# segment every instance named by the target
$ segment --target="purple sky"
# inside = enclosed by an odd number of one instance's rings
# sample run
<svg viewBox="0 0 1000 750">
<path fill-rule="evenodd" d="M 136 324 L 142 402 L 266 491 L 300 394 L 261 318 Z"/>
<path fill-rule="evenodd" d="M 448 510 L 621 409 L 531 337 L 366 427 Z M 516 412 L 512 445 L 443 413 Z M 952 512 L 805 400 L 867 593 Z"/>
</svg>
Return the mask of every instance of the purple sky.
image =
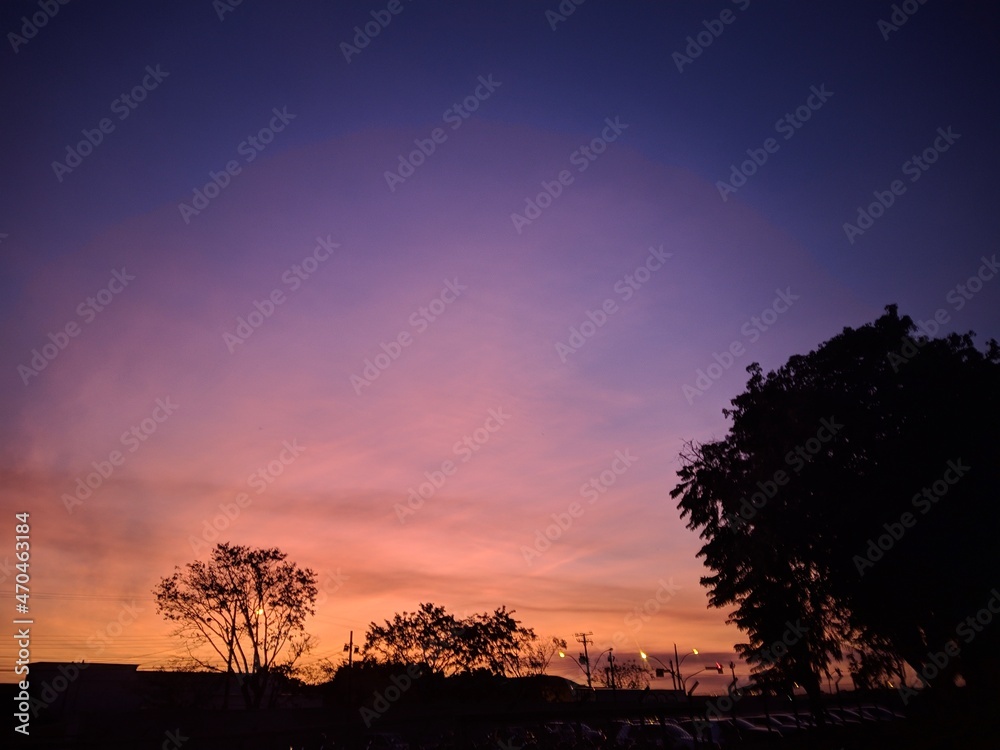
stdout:
<svg viewBox="0 0 1000 750">
<path fill-rule="evenodd" d="M 69 3 L 25 44 L 3 50 L 3 197 L 0 212 L 6 379 L 0 459 L 6 512 L 31 512 L 35 658 L 157 663 L 184 652 L 154 610 L 151 589 L 161 577 L 208 550 L 206 526 L 220 515 L 221 541 L 281 548 L 319 573 L 324 594 L 311 628 L 321 642 L 313 658 L 338 655 L 349 632 L 431 600 L 460 615 L 506 605 L 543 636 L 593 631 L 596 651 L 613 645 L 620 658 L 694 647 L 725 660 L 742 635 L 706 604 L 697 536 L 684 528 L 670 494 L 684 441 L 723 437 L 728 427 L 721 411 L 742 388 L 751 361 L 772 369 L 848 327 L 874 320 L 889 302 L 922 321 L 945 309 L 944 329 L 997 335 L 999 286 L 987 279 L 976 294 L 956 292 L 996 253 L 996 179 L 994 20 L 972 3 L 927 4 L 886 40 L 876 23 L 892 14 L 888 4 L 818 3 L 812 12 L 757 3 L 582 4 L 553 30 L 544 13 L 559 4 L 486 2 L 468 10 L 410 2 L 348 63 L 339 45 L 386 5 L 298 3 L 291 8 L 249 0 L 220 20 L 210 4 L 97 7 Z M 674 55 L 726 9 L 733 22 L 681 71 Z M 893 202 L 862 235 L 843 228 L 899 179 Z M 52 167 L 90 131 L 92 140 L 102 140 L 70 173 Z M 762 163 L 731 193 L 717 184 L 754 155 Z M 38 6 L 15 1 L 0 12 L 4 35 Z M 147 90 L 124 120 L 118 97 L 137 85 Z M 7 569 L 2 598 L 12 602 L 13 576 Z M 928 148 L 934 163 L 905 166 Z"/>
</svg>

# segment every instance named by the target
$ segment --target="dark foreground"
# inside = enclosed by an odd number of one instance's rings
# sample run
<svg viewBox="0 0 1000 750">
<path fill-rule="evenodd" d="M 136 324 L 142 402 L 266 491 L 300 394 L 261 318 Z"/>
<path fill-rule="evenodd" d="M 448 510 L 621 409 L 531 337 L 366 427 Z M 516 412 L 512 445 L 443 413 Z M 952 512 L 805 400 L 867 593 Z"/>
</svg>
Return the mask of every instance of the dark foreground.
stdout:
<svg viewBox="0 0 1000 750">
<path fill-rule="evenodd" d="M 76 717 L 71 725 L 51 722 L 33 725 L 30 738 L 15 734 L 9 747 L 42 748 L 126 748 L 271 750 L 513 750 L 581 748 L 772 748 L 778 750 L 881 750 L 889 747 L 910 750 L 997 750 L 1000 746 L 1000 711 L 962 706 L 910 706 L 905 712 L 874 702 L 899 716 L 863 717 L 866 709 L 829 706 L 843 717 L 824 727 L 809 727 L 804 706 L 770 706 L 768 713 L 788 726 L 782 733 L 729 728 L 714 735 L 720 744 L 707 744 L 685 735 L 683 727 L 696 731 L 682 705 L 634 706 L 588 704 L 539 706 L 532 710 L 448 710 L 442 707 L 411 709 L 401 706 L 366 725 L 353 714 L 336 715 L 332 709 L 285 709 L 255 712 L 238 711 L 154 710 L 122 714 L 107 712 Z M 758 705 L 740 705 L 738 727 L 746 720 L 768 725 Z M 799 727 L 794 726 L 796 709 L 799 713 Z"/>
</svg>

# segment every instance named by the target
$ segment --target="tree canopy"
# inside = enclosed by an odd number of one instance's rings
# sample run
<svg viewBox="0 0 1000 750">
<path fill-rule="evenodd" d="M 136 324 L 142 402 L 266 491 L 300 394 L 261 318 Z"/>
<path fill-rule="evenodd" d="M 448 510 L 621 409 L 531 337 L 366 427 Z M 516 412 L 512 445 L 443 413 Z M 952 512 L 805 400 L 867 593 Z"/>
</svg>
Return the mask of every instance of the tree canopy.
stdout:
<svg viewBox="0 0 1000 750">
<path fill-rule="evenodd" d="M 304 619 L 312 613 L 317 594 L 316 577 L 312 570 L 300 568 L 286 559 L 287 555 L 276 548 L 259 549 L 221 543 L 214 548 L 208 561 L 193 561 L 162 580 L 154 590 L 158 612 L 177 625 L 176 634 L 189 639 L 191 658 L 202 667 L 217 671 L 233 671 L 239 675 L 243 695 L 249 708 L 259 708 L 273 674 L 287 673 L 309 646 L 309 638 L 304 629 Z M 209 660 L 195 655 L 197 647 L 207 647 L 219 660 Z"/>
<path fill-rule="evenodd" d="M 483 670 L 492 674 L 512 676 L 541 673 L 556 650 L 566 642 L 556 639 L 540 645 L 533 630 L 525 627 L 504 607 L 488 612 L 474 614 L 458 619 L 443 607 L 429 603 L 421 603 L 417 611 L 397 613 L 382 625 L 370 623 L 363 649 L 364 658 L 383 662 L 422 666 L 434 673 L 451 674 Z"/>
<path fill-rule="evenodd" d="M 844 331 L 808 354 L 791 357 L 785 365 L 765 375 L 754 362 L 746 388 L 723 413 L 733 422 L 726 438 L 685 446 L 677 486 L 671 493 L 691 529 L 699 531 L 704 543 L 699 553 L 712 574 L 703 578 L 712 607 L 730 608 L 730 618 L 750 639 L 736 647 L 764 682 L 797 682 L 818 697 L 819 679 L 834 661 L 849 657 L 858 682 L 884 680 L 903 659 L 930 684 L 950 685 L 959 673 L 971 688 L 996 688 L 1000 624 L 987 627 L 966 622 L 985 607 L 1000 580 L 1000 559 L 993 548 L 1000 517 L 996 494 L 1000 471 L 1000 348 L 990 339 L 984 352 L 975 347 L 972 333 L 931 339 L 892 305 L 873 323 Z M 944 667 L 924 668 L 943 654 Z"/>
<path fill-rule="evenodd" d="M 594 672 L 594 678 L 602 687 L 628 690 L 641 690 L 650 686 L 650 671 L 646 665 L 633 659 L 615 661 L 613 668 L 606 664 Z"/>
</svg>

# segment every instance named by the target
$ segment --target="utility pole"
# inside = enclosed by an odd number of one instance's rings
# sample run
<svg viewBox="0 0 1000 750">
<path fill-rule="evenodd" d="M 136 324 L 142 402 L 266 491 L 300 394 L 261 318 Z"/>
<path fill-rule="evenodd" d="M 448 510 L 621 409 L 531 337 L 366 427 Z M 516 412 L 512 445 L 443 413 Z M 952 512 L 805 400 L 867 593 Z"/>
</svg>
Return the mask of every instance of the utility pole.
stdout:
<svg viewBox="0 0 1000 750">
<path fill-rule="evenodd" d="M 588 644 L 593 642 L 588 640 L 588 636 L 592 636 L 593 632 L 575 633 L 574 634 L 578 642 L 582 643 L 584 648 L 584 657 L 585 670 L 588 682 L 588 689 L 592 689 L 592 683 L 589 659 Z"/>
<path fill-rule="evenodd" d="M 353 665 L 353 655 L 355 651 L 353 641 L 353 630 L 351 630 L 349 634 L 349 643 L 346 645 L 344 650 L 348 652 L 349 657 L 349 661 L 348 665 L 350 670 Z"/>
<path fill-rule="evenodd" d="M 350 630 L 349 643 L 344 645 L 344 649 L 348 654 L 348 702 L 352 709 L 353 707 L 353 656 L 357 651 L 357 647 L 354 646 L 353 641 L 353 630 Z"/>
</svg>

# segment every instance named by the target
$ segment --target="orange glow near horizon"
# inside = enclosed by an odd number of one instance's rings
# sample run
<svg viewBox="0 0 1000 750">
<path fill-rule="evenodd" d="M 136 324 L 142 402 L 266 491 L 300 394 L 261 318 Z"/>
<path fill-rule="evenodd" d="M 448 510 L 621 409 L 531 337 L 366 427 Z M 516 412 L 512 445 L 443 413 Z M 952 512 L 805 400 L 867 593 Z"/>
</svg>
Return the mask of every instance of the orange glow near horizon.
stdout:
<svg viewBox="0 0 1000 750">
<path fill-rule="evenodd" d="M 523 186 L 481 175 L 492 201 L 447 182 L 395 196 L 346 154 L 378 155 L 395 143 L 395 133 L 332 140 L 276 157 L 245 175 L 190 228 L 177 220 L 175 204 L 106 228 L 79 255 L 37 267 L 27 288 L 37 291 L 36 325 L 54 332 L 75 316 L 76 302 L 101 288 L 112 268 L 135 278 L 18 396 L 2 469 L 8 507 L 32 513 L 34 660 L 122 661 L 153 669 L 187 653 L 155 610 L 152 591 L 160 578 L 206 553 L 216 541 L 280 549 L 319 576 L 321 599 L 307 626 L 319 645 L 307 659 L 338 658 L 351 630 L 360 643 L 369 624 L 433 601 L 459 616 L 506 606 L 543 638 L 591 631 L 597 651 L 613 646 L 624 658 L 671 650 L 674 642 L 728 655 L 741 637 L 707 602 L 697 536 L 686 528 L 670 496 L 684 439 L 706 439 L 727 429 L 721 411 L 744 375 L 736 366 L 692 404 L 681 387 L 740 331 L 746 311 L 770 304 L 776 287 L 763 265 L 778 265 L 802 300 L 746 358 L 774 363 L 872 311 L 838 286 L 800 246 L 745 207 L 721 204 L 712 184 L 685 171 L 654 164 L 624 147 L 605 163 L 611 172 L 566 195 L 522 241 L 496 209 L 519 196 Z M 525 166 L 575 143 L 569 136 L 527 137 L 517 128 L 469 122 L 452 152 L 464 168 L 516 139 Z M 319 184 L 327 163 L 347 163 L 340 178 L 358 187 L 349 197 L 326 187 L 275 195 L 273 184 Z M 606 298 L 616 298 L 617 310 L 567 358 L 554 345 L 574 335 Z M 721 277 L 703 258 L 727 269 L 743 304 L 697 314 Z M 657 267 L 627 296 L 614 287 L 638 267 Z M 588 220 L 595 197 L 605 206 L 604 239 L 596 239 Z M 651 191 L 678 199 L 654 204 L 640 199 Z M 447 221 L 430 206 L 445 204 L 459 221 Z M 1 664 L 4 679 L 14 679 L 9 659 Z M 398 224 L 371 222 L 391 212 Z M 751 250 L 725 240 L 743 236 Z M 692 225 L 694 206 L 706 218 Z"/>
</svg>

